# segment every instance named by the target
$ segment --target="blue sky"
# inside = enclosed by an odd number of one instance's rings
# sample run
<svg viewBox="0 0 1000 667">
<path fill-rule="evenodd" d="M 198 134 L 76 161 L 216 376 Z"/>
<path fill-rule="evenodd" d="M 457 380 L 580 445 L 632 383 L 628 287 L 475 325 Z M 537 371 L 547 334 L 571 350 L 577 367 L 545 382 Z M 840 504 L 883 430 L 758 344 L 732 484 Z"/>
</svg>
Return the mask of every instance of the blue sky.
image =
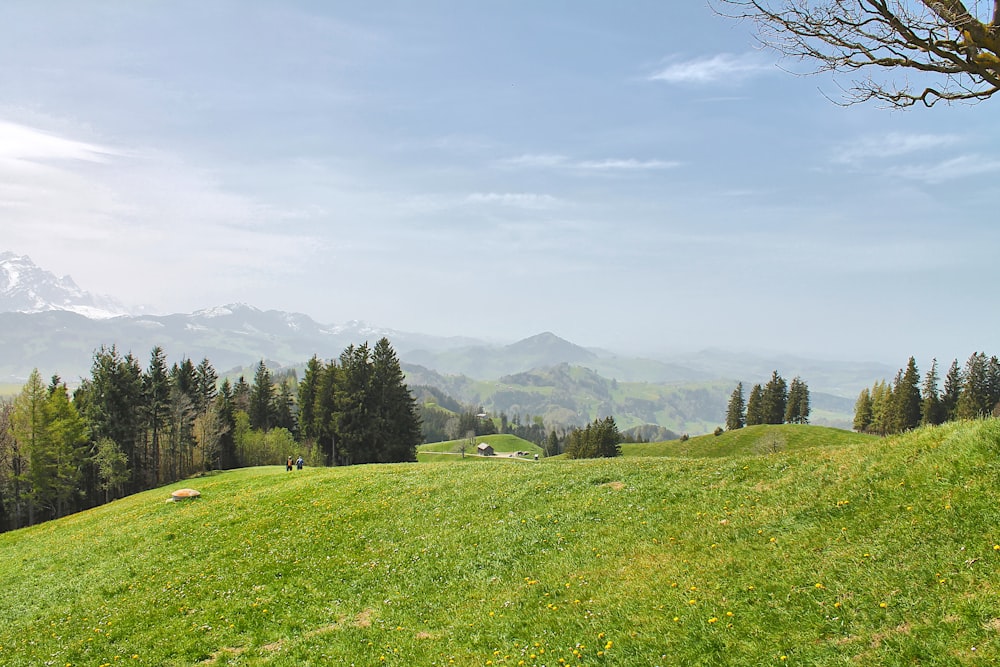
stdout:
<svg viewBox="0 0 1000 667">
<path fill-rule="evenodd" d="M 72 276 L 84 288 L 162 312 L 185 312 L 235 301 L 302 313 L 329 324 L 358 319 L 399 330 L 510 341 L 548 330 L 583 345 L 650 354 L 719 347 L 904 364 L 906 356 L 962 360 L 975 350 L 999 351 L 997 196 L 1000 192 L 1000 101 L 902 112 L 833 104 L 850 80 L 798 74 L 809 68 L 758 49 L 747 26 L 716 16 L 703 2 L 70 2 L 9 0 L 0 7 L 0 249 L 28 254 L 43 268 Z"/>
</svg>

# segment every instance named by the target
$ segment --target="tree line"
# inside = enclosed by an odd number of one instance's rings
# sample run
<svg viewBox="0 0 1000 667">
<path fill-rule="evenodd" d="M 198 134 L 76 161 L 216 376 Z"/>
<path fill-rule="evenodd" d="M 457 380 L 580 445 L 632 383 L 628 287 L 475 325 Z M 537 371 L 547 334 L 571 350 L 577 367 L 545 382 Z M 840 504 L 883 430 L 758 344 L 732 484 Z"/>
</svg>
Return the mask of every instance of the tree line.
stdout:
<svg viewBox="0 0 1000 667">
<path fill-rule="evenodd" d="M 957 359 L 953 360 L 944 376 L 942 388 L 936 359 L 932 360 L 930 368 L 921 379 L 914 357 L 910 357 L 905 367 L 899 370 L 891 383 L 883 379 L 862 390 L 855 404 L 853 427 L 858 432 L 886 435 L 904 432 L 925 425 L 937 425 L 949 421 L 1000 415 L 1000 362 L 996 356 L 987 357 L 984 351 L 970 355 L 963 368 L 959 366 Z"/>
<path fill-rule="evenodd" d="M 209 470 L 281 463 L 288 456 L 302 456 L 310 465 L 341 465 L 414 460 L 421 440 L 420 422 L 413 397 L 404 383 L 399 360 L 385 337 L 374 345 L 349 346 L 336 360 L 322 362 L 315 356 L 308 362 L 303 380 L 298 382 L 293 371 L 274 375 L 262 359 L 249 385 L 241 375 L 236 382 L 222 381 L 207 358 L 196 365 L 187 358 L 168 367 L 163 349 L 155 346 L 145 369 L 131 353 L 122 355 L 114 345 L 96 350 L 89 375 L 71 395 L 66 384 L 56 375 L 46 384 L 35 369 L 15 399 L 0 401 L 0 531 L 58 517 Z"/>
<path fill-rule="evenodd" d="M 752 387 L 748 397 L 744 397 L 743 382 L 739 383 L 732 393 L 727 405 L 726 420 L 726 430 L 734 430 L 748 426 L 764 424 L 808 424 L 810 412 L 810 395 L 807 383 L 797 376 L 789 384 L 775 369 L 766 385 L 756 384 Z"/>
</svg>

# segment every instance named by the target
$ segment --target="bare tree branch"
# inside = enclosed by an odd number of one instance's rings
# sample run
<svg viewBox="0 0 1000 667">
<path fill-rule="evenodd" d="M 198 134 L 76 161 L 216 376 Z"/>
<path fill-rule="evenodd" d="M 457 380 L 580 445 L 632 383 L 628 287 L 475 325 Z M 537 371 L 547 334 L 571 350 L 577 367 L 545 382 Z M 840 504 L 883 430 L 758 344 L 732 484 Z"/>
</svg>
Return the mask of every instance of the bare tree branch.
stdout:
<svg viewBox="0 0 1000 667">
<path fill-rule="evenodd" d="M 992 0 L 990 24 L 977 18 L 987 3 L 974 0 L 969 4 L 960 0 L 715 0 L 721 15 L 754 22 L 760 42 L 788 57 L 814 62 L 817 72 L 851 73 L 863 71 L 870 73 L 847 89 L 847 105 L 872 100 L 894 107 L 907 107 L 919 103 L 929 107 L 940 101 L 982 101 L 1000 90 L 1000 0 Z M 899 86 L 891 79 L 893 71 L 918 72 L 917 80 L 925 82 L 916 88 L 908 80 Z M 883 71 L 889 74 L 888 80 L 875 79 L 870 71 Z"/>
</svg>

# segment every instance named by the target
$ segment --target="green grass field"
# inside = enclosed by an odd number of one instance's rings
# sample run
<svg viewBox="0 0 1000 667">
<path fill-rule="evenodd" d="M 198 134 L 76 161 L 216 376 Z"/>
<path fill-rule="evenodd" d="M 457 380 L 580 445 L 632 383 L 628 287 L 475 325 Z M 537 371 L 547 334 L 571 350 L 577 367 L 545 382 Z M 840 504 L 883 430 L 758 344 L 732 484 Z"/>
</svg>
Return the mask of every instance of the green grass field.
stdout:
<svg viewBox="0 0 1000 667">
<path fill-rule="evenodd" d="M 57 521 L 0 536 L 0 664 L 12 667 L 42 665 L 581 665 L 989 665 L 1000 661 L 1000 420 L 927 428 L 901 437 L 713 458 L 644 457 L 502 465 L 383 465 L 284 472 L 283 467 L 236 470 L 145 493 Z M 170 490 L 190 485 L 204 494 L 198 500 L 166 504 Z"/>
<path fill-rule="evenodd" d="M 676 440 L 652 443 L 622 444 L 622 456 L 656 456 L 696 458 L 703 457 L 721 457 L 762 454 L 816 447 L 843 447 L 858 443 L 879 440 L 876 436 L 861 434 L 834 428 L 805 425 L 760 425 L 724 432 L 718 436 L 711 434 L 692 437 L 685 441 Z"/>
<path fill-rule="evenodd" d="M 477 437 L 476 444 L 484 442 L 490 444 L 496 453 L 502 455 L 519 451 L 526 452 L 531 456 L 537 453 L 541 456 L 543 449 L 531 442 L 510 434 L 496 434 Z M 460 445 L 467 444 L 468 440 L 454 440 L 420 445 L 417 449 L 418 453 L 458 453 Z M 475 454 L 475 447 L 468 448 L 466 454 Z"/>
</svg>

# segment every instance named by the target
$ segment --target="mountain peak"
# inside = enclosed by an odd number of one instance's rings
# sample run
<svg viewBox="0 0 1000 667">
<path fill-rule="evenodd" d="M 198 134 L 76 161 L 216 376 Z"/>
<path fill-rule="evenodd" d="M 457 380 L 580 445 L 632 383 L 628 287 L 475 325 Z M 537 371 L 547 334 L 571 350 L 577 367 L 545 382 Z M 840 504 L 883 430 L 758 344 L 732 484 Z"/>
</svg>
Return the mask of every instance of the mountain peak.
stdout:
<svg viewBox="0 0 1000 667">
<path fill-rule="evenodd" d="M 0 254 L 0 312 L 16 312 L 33 313 L 57 310 L 74 312 L 92 319 L 106 319 L 127 314 L 127 310 L 119 303 L 110 297 L 92 294 L 79 288 L 70 276 L 58 277 L 54 274 L 38 267 L 30 257 L 3 250 Z"/>
<path fill-rule="evenodd" d="M 552 365 L 565 362 L 572 363 L 592 360 L 597 356 L 593 352 L 572 343 L 550 332 L 543 332 L 507 346 L 506 351 L 530 357 L 533 364 Z"/>
</svg>

